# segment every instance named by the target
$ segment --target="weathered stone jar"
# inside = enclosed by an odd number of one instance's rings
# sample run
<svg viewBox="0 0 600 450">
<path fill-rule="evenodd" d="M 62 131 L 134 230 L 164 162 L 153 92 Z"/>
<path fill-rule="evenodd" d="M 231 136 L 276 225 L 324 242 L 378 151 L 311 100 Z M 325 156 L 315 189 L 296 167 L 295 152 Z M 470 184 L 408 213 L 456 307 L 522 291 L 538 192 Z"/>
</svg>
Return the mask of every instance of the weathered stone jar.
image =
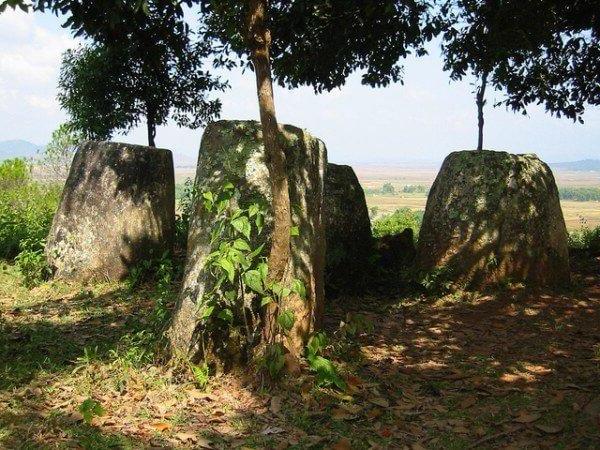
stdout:
<svg viewBox="0 0 600 450">
<path fill-rule="evenodd" d="M 299 235 L 292 238 L 291 276 L 304 281 L 307 293 L 305 300 L 291 297 L 286 302 L 285 307 L 294 311 L 296 320 L 289 334 L 292 345 L 300 348 L 321 319 L 324 299 L 323 281 L 325 257 L 325 233 L 322 215 L 326 153 L 325 145 L 306 131 L 289 125 L 280 126 L 280 143 L 285 146 L 286 152 L 293 225 L 298 227 Z M 219 192 L 226 183 L 232 183 L 240 195 L 237 199 L 239 204 L 251 203 L 258 199 L 270 206 L 272 196 L 270 179 L 265 160 L 265 154 L 260 123 L 253 121 L 217 121 L 207 127 L 202 138 L 197 167 L 195 185 L 197 192 Z M 201 355 L 200 336 L 202 332 L 199 314 L 205 292 L 211 289 L 212 281 L 205 263 L 211 249 L 212 216 L 203 209 L 202 197 L 198 195 L 190 222 L 186 265 L 182 286 L 169 335 L 173 350 L 193 358 Z M 208 338 L 213 342 L 211 352 L 220 361 L 234 364 L 239 355 L 239 347 L 236 343 L 236 337 L 231 329 L 222 326 L 217 337 Z M 264 244 L 268 255 L 272 215 L 269 210 L 265 221 Z"/>
<path fill-rule="evenodd" d="M 346 292 L 352 292 L 363 288 L 370 256 L 373 248 L 373 241 L 369 217 L 364 192 L 352 167 L 328 163 L 325 178 L 325 192 L 324 215 L 327 242 L 325 287 L 328 296 Z"/>
<path fill-rule="evenodd" d="M 120 143 L 88 141 L 80 145 L 75 155 L 64 189 L 58 210 L 54 218 L 46 246 L 46 255 L 56 277 L 75 280 L 103 279 L 118 280 L 125 277 L 133 266 L 145 259 L 159 257 L 166 251 L 172 250 L 175 223 L 174 173 L 172 155 L 169 150 Z"/>
<path fill-rule="evenodd" d="M 567 232 L 559 200 L 558 190 L 551 169 L 534 155 L 519 155 L 493 151 L 461 151 L 452 153 L 446 158 L 430 191 L 418 242 L 418 264 L 425 270 L 444 267 L 451 278 L 461 285 L 474 287 L 501 282 L 520 281 L 536 285 L 558 285 L 568 283 L 570 279 Z"/>
</svg>

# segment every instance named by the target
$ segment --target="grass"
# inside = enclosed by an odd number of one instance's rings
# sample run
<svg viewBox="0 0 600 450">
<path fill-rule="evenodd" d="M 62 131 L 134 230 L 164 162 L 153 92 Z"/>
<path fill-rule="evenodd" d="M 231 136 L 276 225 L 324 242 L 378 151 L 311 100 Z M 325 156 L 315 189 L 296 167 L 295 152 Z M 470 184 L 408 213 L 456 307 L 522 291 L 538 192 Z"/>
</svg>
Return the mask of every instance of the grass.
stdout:
<svg viewBox="0 0 600 450">
<path fill-rule="evenodd" d="M 88 285 L 46 282 L 31 290 L 23 288 L 18 270 L 6 263 L 0 272 L 0 448 L 40 448 L 131 449 L 155 447 L 186 448 L 209 446 L 216 448 L 331 448 L 347 439 L 353 449 L 412 447 L 417 445 L 433 449 L 464 449 L 483 438 L 489 438 L 480 448 L 492 448 L 509 444 L 519 449 L 534 446 L 596 448 L 600 442 L 600 431 L 585 411 L 585 405 L 600 395 L 596 334 L 600 311 L 598 261 L 586 260 L 574 266 L 587 272 L 575 273 L 581 289 L 571 292 L 530 291 L 524 289 L 469 294 L 468 301 L 442 301 L 437 298 L 412 298 L 400 318 L 396 303 L 385 298 L 365 298 L 351 304 L 355 316 L 358 312 L 373 324 L 353 334 L 344 333 L 339 323 L 347 318 L 345 309 L 331 305 L 326 314 L 326 328 L 331 338 L 333 355 L 349 385 L 346 393 L 316 387 L 306 368 L 300 376 L 283 380 L 281 385 L 265 389 L 251 376 L 229 374 L 211 377 L 205 390 L 201 390 L 182 366 L 165 361 L 155 339 L 145 339 L 151 328 L 156 287 L 151 283 L 133 287 L 116 283 Z M 87 398 L 99 402 L 106 413 L 85 424 L 78 409 Z M 514 419 L 525 413 L 540 416 L 532 423 L 520 424 Z M 547 434 L 535 425 L 562 427 L 557 433 Z M 272 411 L 273 397 L 281 399 L 279 411 Z M 564 327 L 552 326 L 558 319 Z"/>
</svg>

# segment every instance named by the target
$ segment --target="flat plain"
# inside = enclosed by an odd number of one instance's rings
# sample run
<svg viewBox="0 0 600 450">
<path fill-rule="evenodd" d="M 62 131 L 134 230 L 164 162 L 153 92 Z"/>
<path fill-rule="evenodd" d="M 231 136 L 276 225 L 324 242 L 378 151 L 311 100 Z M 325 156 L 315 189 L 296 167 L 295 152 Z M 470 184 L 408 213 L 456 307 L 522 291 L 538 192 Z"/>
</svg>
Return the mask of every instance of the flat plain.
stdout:
<svg viewBox="0 0 600 450">
<path fill-rule="evenodd" d="M 402 193 L 403 187 L 407 185 L 421 185 L 429 188 L 435 179 L 438 168 L 432 165 L 419 167 L 403 166 L 356 166 L 355 170 L 362 186 L 367 192 L 366 199 L 369 208 L 377 208 L 376 216 L 381 216 L 394 211 L 399 208 L 407 207 L 413 210 L 424 211 L 427 198 L 426 193 Z M 561 200 L 562 209 L 567 227 L 570 231 L 579 229 L 583 226 L 595 227 L 600 225 L 600 202 L 594 201 L 583 201 Z M 559 171 L 555 170 L 554 174 L 559 187 L 600 187 L 600 172 L 581 172 Z M 386 183 L 392 184 L 397 193 L 393 195 L 387 194 L 370 193 L 369 191 L 378 190 Z"/>
<path fill-rule="evenodd" d="M 407 194 L 401 192 L 405 185 L 420 185 L 429 188 L 435 179 L 439 166 L 434 164 L 418 166 L 408 165 L 357 165 L 353 166 L 363 188 L 367 191 L 366 200 L 369 208 L 377 208 L 375 216 L 379 217 L 392 212 L 399 208 L 407 207 L 416 211 L 424 211 L 427 198 L 426 193 L 415 193 Z M 580 229 L 584 225 L 591 227 L 600 226 L 600 202 L 592 201 L 583 201 L 561 200 L 565 221 L 568 229 L 572 231 Z M 600 172 L 576 172 L 555 170 L 554 174 L 559 187 L 600 187 Z M 177 167 L 176 172 L 176 183 L 183 183 L 186 179 L 194 177 L 195 169 L 191 167 Z M 375 190 L 380 190 L 385 183 L 392 183 L 397 193 L 393 195 L 372 193 Z"/>
</svg>

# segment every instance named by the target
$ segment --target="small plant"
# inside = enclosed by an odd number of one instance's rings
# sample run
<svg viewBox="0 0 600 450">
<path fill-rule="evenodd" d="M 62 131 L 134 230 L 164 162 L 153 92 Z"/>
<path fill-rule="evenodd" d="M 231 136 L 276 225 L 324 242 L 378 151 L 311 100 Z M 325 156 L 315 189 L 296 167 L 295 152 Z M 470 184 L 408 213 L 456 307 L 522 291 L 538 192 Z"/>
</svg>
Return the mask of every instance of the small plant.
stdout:
<svg viewBox="0 0 600 450">
<path fill-rule="evenodd" d="M 334 386 L 342 390 L 346 389 L 346 384 L 342 378 L 339 375 L 335 366 L 332 361 L 321 355 L 327 346 L 327 338 L 325 333 L 319 332 L 312 336 L 307 345 L 306 350 L 306 359 L 311 370 L 316 373 L 316 382 L 318 386 Z"/>
<path fill-rule="evenodd" d="M 176 246 L 181 249 L 185 250 L 187 246 L 187 239 L 190 222 L 197 195 L 197 191 L 192 180 L 188 178 L 184 183 L 182 188 L 178 189 L 177 196 L 177 213 L 175 225 L 175 238 Z"/>
<path fill-rule="evenodd" d="M 23 284 L 28 288 L 34 287 L 46 280 L 51 276 L 51 270 L 47 263 L 44 252 L 45 244 L 45 240 L 39 240 L 27 239 L 21 242 L 21 250 L 15 259 L 15 263 L 23 277 Z"/>
<path fill-rule="evenodd" d="M 81 403 L 78 409 L 81 414 L 82 414 L 84 422 L 89 425 L 90 425 L 93 419 L 98 416 L 104 416 L 105 412 L 101 404 L 97 401 L 91 398 L 88 398 Z"/>
<path fill-rule="evenodd" d="M 374 237 L 382 237 L 382 236 L 399 234 L 407 228 L 411 228 L 416 240 L 421 226 L 423 215 L 422 211 L 415 212 L 408 208 L 401 208 L 390 214 L 374 221 L 372 226 Z"/>
<path fill-rule="evenodd" d="M 568 244 L 571 249 L 582 250 L 596 254 L 600 253 L 600 226 L 593 228 L 588 227 L 584 220 L 580 230 L 570 232 L 568 238 Z"/>
<path fill-rule="evenodd" d="M 199 365 L 190 364 L 189 366 L 195 382 L 199 388 L 204 390 L 208 384 L 210 377 L 210 370 L 208 365 L 205 361 Z"/>
<path fill-rule="evenodd" d="M 439 267 L 421 275 L 419 283 L 429 294 L 443 294 L 449 292 L 452 286 L 452 275 L 450 269 L 444 266 L 443 267 Z"/>
</svg>

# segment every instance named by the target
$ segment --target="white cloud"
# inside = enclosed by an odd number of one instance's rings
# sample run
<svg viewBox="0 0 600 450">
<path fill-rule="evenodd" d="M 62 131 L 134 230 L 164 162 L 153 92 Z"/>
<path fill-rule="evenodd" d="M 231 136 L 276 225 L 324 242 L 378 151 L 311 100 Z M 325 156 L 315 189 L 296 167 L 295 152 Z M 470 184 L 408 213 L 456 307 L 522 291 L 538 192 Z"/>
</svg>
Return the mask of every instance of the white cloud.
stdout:
<svg viewBox="0 0 600 450">
<path fill-rule="evenodd" d="M 56 89 L 59 73 L 61 56 L 66 49 L 74 47 L 77 43 L 70 35 L 68 31 L 61 28 L 58 20 L 41 20 L 46 18 L 38 14 L 7 10 L 0 17 L 0 110 L 8 113 L 0 116 L 0 128 L 3 138 L 23 138 L 42 143 L 47 140 L 52 129 L 56 126 L 61 115 L 60 108 L 56 99 Z M 44 26 L 43 22 L 50 22 L 50 26 Z M 21 130 L 23 126 L 27 131 Z"/>
</svg>

